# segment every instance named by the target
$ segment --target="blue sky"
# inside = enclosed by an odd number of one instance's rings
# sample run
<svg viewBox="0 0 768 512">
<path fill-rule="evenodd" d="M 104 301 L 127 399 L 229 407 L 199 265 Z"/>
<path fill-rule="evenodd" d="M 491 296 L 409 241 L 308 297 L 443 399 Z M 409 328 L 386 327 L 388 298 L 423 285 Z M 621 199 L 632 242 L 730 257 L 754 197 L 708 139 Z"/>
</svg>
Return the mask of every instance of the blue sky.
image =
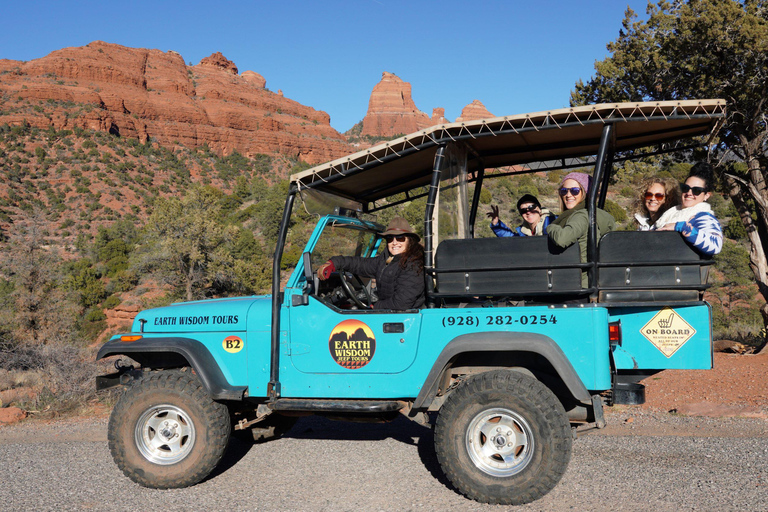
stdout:
<svg viewBox="0 0 768 512">
<path fill-rule="evenodd" d="M 512 0 L 475 1 L 339 0 L 309 1 L 294 0 L 205 2 L 194 0 L 180 2 L 135 0 L 131 2 L 27 0 L 23 2 L 3 2 L 3 26 L 0 32 L 0 58 L 30 61 L 63 47 L 82 46 L 97 40 L 133 47 L 178 51 L 187 63 L 197 64 L 203 58 L 219 50 L 242 71 L 251 70 L 264 76 L 271 91 L 281 89 L 286 97 L 330 114 L 332 126 L 343 133 L 365 116 L 371 91 L 386 70 L 411 83 L 416 106 L 430 116 L 434 107 L 444 107 L 449 121 L 457 118 L 463 107 L 478 98 L 494 116 L 507 115 L 567 106 L 571 89 L 579 78 L 586 80 L 593 74 L 595 61 L 607 57 L 606 43 L 616 40 L 627 5 L 644 19 L 647 1 L 621 0 L 548 1 Z"/>
</svg>

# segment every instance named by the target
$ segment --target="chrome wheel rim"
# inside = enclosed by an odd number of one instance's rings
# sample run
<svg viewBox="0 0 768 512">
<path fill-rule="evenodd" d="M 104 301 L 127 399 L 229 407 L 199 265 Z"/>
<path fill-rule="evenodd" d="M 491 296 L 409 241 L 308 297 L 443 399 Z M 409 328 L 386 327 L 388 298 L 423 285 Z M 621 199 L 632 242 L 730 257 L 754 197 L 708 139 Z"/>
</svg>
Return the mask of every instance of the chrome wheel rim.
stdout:
<svg viewBox="0 0 768 512">
<path fill-rule="evenodd" d="M 533 457 L 534 447 L 534 439 L 531 428 L 526 420 L 514 412 L 505 408 L 495 408 L 483 411 L 475 416 L 470 423 L 466 433 L 465 442 L 467 451 L 475 466 L 485 473 L 495 477 L 507 477 L 517 474 L 527 467 Z"/>
<path fill-rule="evenodd" d="M 144 412 L 137 422 L 135 430 L 135 442 L 141 454 L 150 462 L 160 465 L 169 465 L 177 463 L 189 455 L 195 443 L 195 427 L 188 414 L 180 408 L 165 404 L 153 407 Z"/>
</svg>

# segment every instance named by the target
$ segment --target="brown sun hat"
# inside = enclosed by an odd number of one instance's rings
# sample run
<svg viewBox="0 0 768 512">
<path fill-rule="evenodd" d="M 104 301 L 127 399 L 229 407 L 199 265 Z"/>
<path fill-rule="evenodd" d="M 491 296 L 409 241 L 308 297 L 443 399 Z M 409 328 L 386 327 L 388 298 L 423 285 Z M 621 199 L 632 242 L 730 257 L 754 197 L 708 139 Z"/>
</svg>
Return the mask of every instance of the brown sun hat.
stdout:
<svg viewBox="0 0 768 512">
<path fill-rule="evenodd" d="M 388 225 L 385 231 L 380 234 L 380 236 L 395 235 L 409 235 L 414 236 L 417 242 L 420 238 L 411 228 L 407 220 L 403 218 L 398 216 L 393 218 Z"/>
</svg>

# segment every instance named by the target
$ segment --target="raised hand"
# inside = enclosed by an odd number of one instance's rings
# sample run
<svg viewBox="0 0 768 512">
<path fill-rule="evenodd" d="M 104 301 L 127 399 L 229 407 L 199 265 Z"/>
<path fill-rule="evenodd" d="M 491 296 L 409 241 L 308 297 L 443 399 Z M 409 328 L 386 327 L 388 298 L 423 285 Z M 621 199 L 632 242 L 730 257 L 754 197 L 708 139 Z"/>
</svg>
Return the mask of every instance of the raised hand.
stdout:
<svg viewBox="0 0 768 512">
<path fill-rule="evenodd" d="M 491 205 L 491 211 L 487 213 L 487 217 L 491 219 L 491 224 L 496 225 L 499 221 L 499 207 L 496 205 Z"/>
</svg>

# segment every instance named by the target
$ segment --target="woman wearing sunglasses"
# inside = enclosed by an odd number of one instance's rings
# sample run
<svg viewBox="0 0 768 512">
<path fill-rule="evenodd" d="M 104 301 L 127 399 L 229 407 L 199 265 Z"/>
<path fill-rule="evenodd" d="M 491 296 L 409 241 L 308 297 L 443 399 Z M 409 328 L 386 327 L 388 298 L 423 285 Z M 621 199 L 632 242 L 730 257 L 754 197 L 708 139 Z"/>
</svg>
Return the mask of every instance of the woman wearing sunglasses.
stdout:
<svg viewBox="0 0 768 512">
<path fill-rule="evenodd" d="M 660 178 L 656 177 L 645 181 L 642 188 L 645 192 L 641 196 L 635 206 L 635 219 L 638 225 L 638 231 L 643 231 L 656 230 L 658 226 L 656 224 L 661 215 L 671 208 L 680 204 L 680 193 L 677 181 L 669 178 Z"/>
<path fill-rule="evenodd" d="M 537 198 L 530 194 L 525 194 L 517 201 L 517 208 L 519 213 L 523 219 L 523 224 L 513 230 L 506 226 L 499 218 L 499 210 L 498 206 L 491 206 L 491 211 L 486 214 L 491 220 L 491 228 L 497 237 L 530 236 L 546 235 L 547 231 L 547 226 L 557 217 L 548 210 L 542 207 Z"/>
<path fill-rule="evenodd" d="M 722 230 L 707 201 L 712 196 L 712 185 L 714 177 L 714 171 L 708 163 L 700 162 L 692 167 L 684 183 L 680 187 L 682 194 L 682 204 L 666 211 L 656 223 L 659 230 L 677 231 L 699 252 L 706 255 L 714 255 L 719 253 L 722 248 L 723 239 Z"/>
<path fill-rule="evenodd" d="M 407 221 L 401 217 L 394 217 L 381 235 L 386 241 L 386 249 L 375 257 L 335 256 L 316 270 L 319 280 L 327 280 L 336 269 L 342 269 L 357 275 L 376 279 L 378 300 L 371 306 L 375 309 L 407 310 L 421 307 L 424 303 L 425 282 L 423 269 L 424 261 L 424 250 L 419 242 L 420 238 L 411 228 Z"/>
<path fill-rule="evenodd" d="M 571 172 L 565 176 L 558 190 L 560 198 L 562 213 L 548 228 L 548 235 L 554 244 L 564 248 L 578 242 L 580 250 L 580 262 L 586 262 L 587 238 L 589 223 L 589 217 L 585 205 L 585 200 L 592 181 L 591 176 L 585 173 Z M 596 212 L 596 218 L 598 234 L 598 239 L 603 234 L 615 228 L 615 219 L 607 212 L 598 208 Z M 582 287 L 588 287 L 587 272 L 582 272 Z"/>
</svg>

